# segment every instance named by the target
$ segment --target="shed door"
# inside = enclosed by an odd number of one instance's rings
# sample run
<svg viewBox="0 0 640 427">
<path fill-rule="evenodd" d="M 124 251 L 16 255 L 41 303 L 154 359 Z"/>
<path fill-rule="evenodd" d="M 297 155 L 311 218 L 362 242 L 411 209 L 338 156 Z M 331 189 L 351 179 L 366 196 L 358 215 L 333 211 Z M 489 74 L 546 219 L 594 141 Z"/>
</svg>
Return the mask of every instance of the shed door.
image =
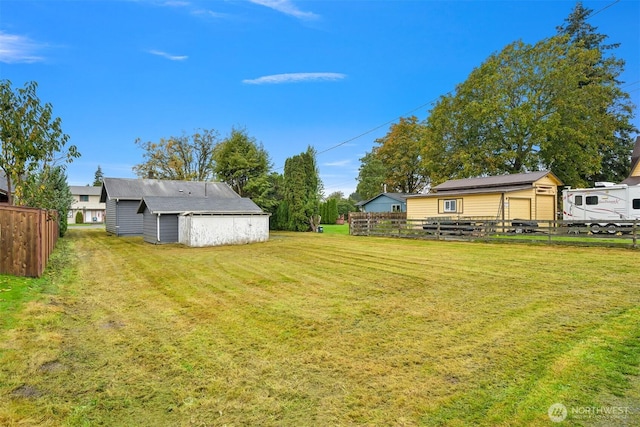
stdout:
<svg viewBox="0 0 640 427">
<path fill-rule="evenodd" d="M 509 219 L 516 219 L 531 220 L 531 200 L 527 198 L 509 198 Z"/>
</svg>

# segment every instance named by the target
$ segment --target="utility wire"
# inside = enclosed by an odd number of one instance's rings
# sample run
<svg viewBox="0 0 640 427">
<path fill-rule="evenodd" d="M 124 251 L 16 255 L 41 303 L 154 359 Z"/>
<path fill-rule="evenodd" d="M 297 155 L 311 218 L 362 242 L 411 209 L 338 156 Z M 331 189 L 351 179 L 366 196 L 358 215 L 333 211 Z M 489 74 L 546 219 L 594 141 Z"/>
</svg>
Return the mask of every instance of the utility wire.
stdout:
<svg viewBox="0 0 640 427">
<path fill-rule="evenodd" d="M 411 110 L 404 114 L 366 131 L 356 136 L 332 146 L 329 147 L 321 151 L 317 152 L 317 156 L 340 147 L 348 143 L 374 132 L 379 129 L 390 124 L 395 122 L 400 119 L 410 114 L 431 104 L 436 101 L 441 96 L 438 96 L 430 101 L 419 106 Z M 595 12 L 589 15 L 589 19 L 607 9 L 620 2 L 620 0 L 616 0 L 611 3 L 607 5 Z M 443 96 L 449 95 L 454 91 L 452 89 Z"/>
<path fill-rule="evenodd" d="M 388 125 L 393 123 L 402 118 L 435 102 L 441 96 L 439 96 L 401 115 L 372 128 L 358 135 L 322 150 L 315 153 L 318 155 L 328 152 L 345 145 L 351 142 L 376 131 Z M 620 2 L 620 0 L 616 0 L 611 3 L 603 7 L 597 11 L 589 15 L 589 19 L 598 14 Z M 453 89 L 442 95 L 445 96 L 452 94 L 454 90 Z M 622 88 L 636 84 L 640 81 L 637 81 L 626 85 Z M 274 170 L 279 170 L 285 168 L 282 166 Z M 631 92 L 635 92 L 634 88 Z"/>
</svg>

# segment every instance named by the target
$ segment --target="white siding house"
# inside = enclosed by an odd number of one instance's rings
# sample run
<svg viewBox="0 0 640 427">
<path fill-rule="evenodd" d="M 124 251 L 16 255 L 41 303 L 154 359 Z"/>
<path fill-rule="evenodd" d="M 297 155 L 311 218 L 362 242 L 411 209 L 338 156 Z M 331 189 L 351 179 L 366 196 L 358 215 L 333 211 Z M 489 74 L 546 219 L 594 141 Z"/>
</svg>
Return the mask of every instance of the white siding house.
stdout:
<svg viewBox="0 0 640 427">
<path fill-rule="evenodd" d="M 78 212 L 82 213 L 84 223 L 103 223 L 105 219 L 106 204 L 100 201 L 101 187 L 87 186 L 69 186 L 69 188 L 73 198 L 71 208 L 68 213 L 68 223 L 73 225 L 76 221 L 76 217 Z"/>
</svg>

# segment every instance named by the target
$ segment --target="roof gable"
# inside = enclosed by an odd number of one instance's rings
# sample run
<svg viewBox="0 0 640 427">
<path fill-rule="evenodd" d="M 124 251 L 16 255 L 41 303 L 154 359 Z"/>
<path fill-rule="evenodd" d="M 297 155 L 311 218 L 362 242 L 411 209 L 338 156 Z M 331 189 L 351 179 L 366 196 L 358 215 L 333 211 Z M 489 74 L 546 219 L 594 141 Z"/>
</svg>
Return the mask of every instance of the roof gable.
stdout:
<svg viewBox="0 0 640 427">
<path fill-rule="evenodd" d="M 633 151 L 631 157 L 631 165 L 630 174 L 628 178 L 623 183 L 633 177 L 640 177 L 640 136 L 637 136 Z"/>
<path fill-rule="evenodd" d="M 171 197 L 189 196 L 196 197 L 233 198 L 240 198 L 240 196 L 225 183 L 219 182 L 185 181 L 146 179 L 104 178 L 101 193 L 101 197 L 100 201 L 104 202 L 108 199 L 139 200 L 146 196 Z"/>
</svg>

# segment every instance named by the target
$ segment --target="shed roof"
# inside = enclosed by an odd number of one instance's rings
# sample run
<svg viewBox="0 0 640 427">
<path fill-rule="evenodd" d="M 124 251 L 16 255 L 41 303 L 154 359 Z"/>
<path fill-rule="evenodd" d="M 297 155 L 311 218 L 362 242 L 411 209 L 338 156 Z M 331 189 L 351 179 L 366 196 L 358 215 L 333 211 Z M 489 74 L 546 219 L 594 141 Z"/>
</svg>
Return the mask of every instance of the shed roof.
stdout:
<svg viewBox="0 0 640 427">
<path fill-rule="evenodd" d="M 219 182 L 183 181 L 167 180 L 145 179 L 104 178 L 101 193 L 100 201 L 105 203 L 107 199 L 140 200 L 146 196 L 176 197 L 181 196 L 223 198 L 240 198 L 240 196 L 225 183 Z"/>
<path fill-rule="evenodd" d="M 410 194 L 403 193 L 387 192 L 383 192 L 365 201 L 361 201 L 357 203 L 356 204 L 356 205 L 361 206 L 365 205 L 380 197 L 385 196 L 394 200 L 401 202 L 406 202 L 407 197 L 412 195 Z"/>
<path fill-rule="evenodd" d="M 556 185 L 562 185 L 562 183 L 551 171 L 539 171 L 535 172 L 475 178 L 450 180 L 432 188 L 433 192 L 457 191 L 471 189 L 484 189 L 504 187 L 510 187 L 516 185 L 531 185 L 549 174 L 558 184 Z"/>
<path fill-rule="evenodd" d="M 151 196 L 145 196 L 142 200 L 138 208 L 137 213 L 144 213 L 146 207 L 153 214 L 187 214 L 191 213 L 202 214 L 263 214 L 262 209 L 254 203 L 251 199 L 238 197 L 233 198 L 201 197 L 193 197 L 183 196 L 173 197 Z"/>
<path fill-rule="evenodd" d="M 622 181 L 621 184 L 626 184 L 630 186 L 639 185 L 640 185 L 640 176 L 629 176 L 629 177 Z"/>
<path fill-rule="evenodd" d="M 70 191 L 72 195 L 84 195 L 99 196 L 101 195 L 102 187 L 100 186 L 69 186 Z"/>
<path fill-rule="evenodd" d="M 518 185 L 497 187 L 481 188 L 471 188 L 458 190 L 444 191 L 425 194 L 419 194 L 411 197 L 425 198 L 450 197 L 474 194 L 501 193 L 507 193 L 529 189 L 530 189 L 532 185 L 527 184 L 523 185 Z"/>
</svg>

